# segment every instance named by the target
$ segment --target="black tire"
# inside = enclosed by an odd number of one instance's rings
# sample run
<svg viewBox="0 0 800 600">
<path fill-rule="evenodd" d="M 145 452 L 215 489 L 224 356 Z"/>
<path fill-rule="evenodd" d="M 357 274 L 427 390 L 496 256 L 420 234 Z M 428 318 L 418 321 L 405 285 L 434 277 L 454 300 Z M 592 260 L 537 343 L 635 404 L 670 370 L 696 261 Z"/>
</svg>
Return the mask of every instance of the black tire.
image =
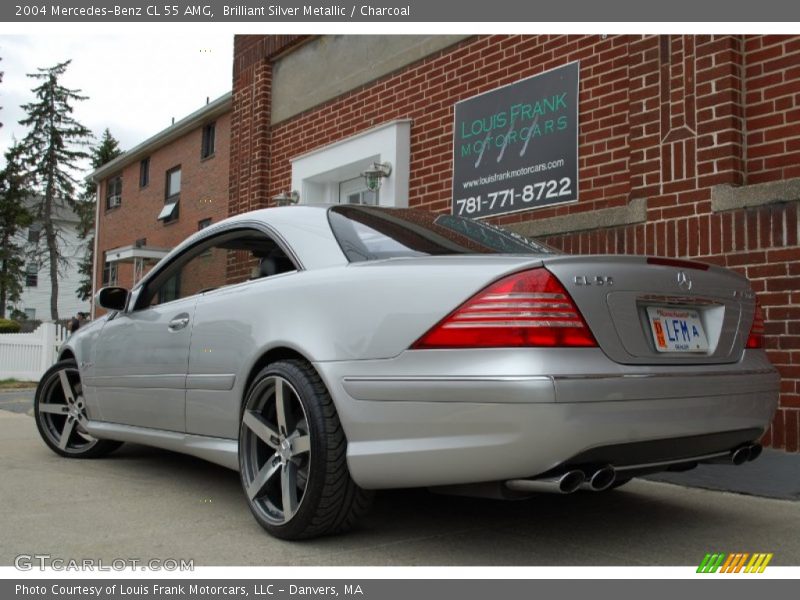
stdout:
<svg viewBox="0 0 800 600">
<path fill-rule="evenodd" d="M 240 478 L 251 511 L 260 525 L 272 535 L 282 539 L 295 540 L 345 532 L 353 527 L 357 520 L 368 511 L 374 493 L 362 489 L 352 480 L 346 462 L 347 441 L 331 397 L 317 372 L 307 362 L 300 360 L 284 360 L 269 365 L 257 374 L 249 388 L 242 410 L 239 443 Z M 281 398 L 282 417 L 278 415 L 278 398 Z"/>
<path fill-rule="evenodd" d="M 122 442 L 98 439 L 89 435 L 83 427 L 86 421 L 86 408 L 82 393 L 82 386 L 77 363 L 71 359 L 58 362 L 45 372 L 37 386 L 34 399 L 34 416 L 39 433 L 46 445 L 55 453 L 66 458 L 99 458 L 107 455 L 121 446 Z M 65 380 L 69 388 L 67 393 L 64 389 Z"/>
</svg>

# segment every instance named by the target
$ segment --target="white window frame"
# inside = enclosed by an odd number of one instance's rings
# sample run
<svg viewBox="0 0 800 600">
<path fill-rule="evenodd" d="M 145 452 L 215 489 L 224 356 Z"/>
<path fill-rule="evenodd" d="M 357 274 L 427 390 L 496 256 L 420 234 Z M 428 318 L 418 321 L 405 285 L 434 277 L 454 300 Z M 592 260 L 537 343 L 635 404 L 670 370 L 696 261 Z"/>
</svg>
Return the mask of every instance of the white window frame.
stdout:
<svg viewBox="0 0 800 600">
<path fill-rule="evenodd" d="M 339 204 L 350 204 L 349 199 L 351 195 L 359 195 L 359 204 L 364 204 L 373 205 L 375 199 L 379 199 L 379 195 L 369 190 L 363 177 L 360 176 L 352 179 L 340 182 L 339 187 Z M 364 196 L 368 196 L 368 201 L 364 202 Z"/>
<path fill-rule="evenodd" d="M 408 207 L 410 159 L 410 142 L 411 120 L 402 119 L 389 122 L 292 159 L 292 190 L 299 191 L 301 204 L 315 203 L 340 204 L 340 183 L 357 177 L 375 162 L 390 163 L 392 171 L 389 177 L 383 179 L 378 196 L 379 206 Z"/>
</svg>

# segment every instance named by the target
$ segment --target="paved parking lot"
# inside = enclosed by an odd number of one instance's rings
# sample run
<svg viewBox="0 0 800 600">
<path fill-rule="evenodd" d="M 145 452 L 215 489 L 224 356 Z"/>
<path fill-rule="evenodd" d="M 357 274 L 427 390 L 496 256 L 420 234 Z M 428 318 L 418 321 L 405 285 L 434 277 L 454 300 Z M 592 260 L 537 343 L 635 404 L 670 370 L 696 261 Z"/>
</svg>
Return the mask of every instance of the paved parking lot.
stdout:
<svg viewBox="0 0 800 600">
<path fill-rule="evenodd" d="M 129 444 L 107 459 L 84 461 L 60 459 L 40 442 L 32 417 L 0 409 L 0 565 L 10 565 L 17 554 L 47 553 L 60 558 L 176 558 L 193 559 L 199 565 L 697 565 L 707 551 L 774 552 L 774 565 L 800 565 L 800 503 L 717 492 L 638 480 L 613 493 L 581 493 L 569 496 L 542 495 L 529 501 L 507 502 L 433 495 L 420 489 L 379 493 L 372 511 L 355 532 L 344 536 L 292 543 L 272 539 L 257 526 L 246 505 L 236 473 L 189 457 Z"/>
</svg>

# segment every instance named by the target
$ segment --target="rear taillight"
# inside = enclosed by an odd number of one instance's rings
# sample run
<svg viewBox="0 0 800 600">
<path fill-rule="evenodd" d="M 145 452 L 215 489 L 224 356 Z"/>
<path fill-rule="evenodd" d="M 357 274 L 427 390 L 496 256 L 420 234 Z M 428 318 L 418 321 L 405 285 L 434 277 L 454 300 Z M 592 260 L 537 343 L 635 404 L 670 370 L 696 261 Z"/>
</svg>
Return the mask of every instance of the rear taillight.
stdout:
<svg viewBox="0 0 800 600">
<path fill-rule="evenodd" d="M 763 312 L 759 303 L 756 299 L 755 311 L 753 321 L 746 345 L 746 348 L 750 349 L 763 348 L 763 343 L 764 325 Z"/>
<path fill-rule="evenodd" d="M 412 345 L 413 349 L 512 347 L 596 347 L 597 343 L 572 299 L 557 279 L 545 268 L 537 268 L 508 276 L 492 284 L 474 296 L 446 317 Z"/>
</svg>

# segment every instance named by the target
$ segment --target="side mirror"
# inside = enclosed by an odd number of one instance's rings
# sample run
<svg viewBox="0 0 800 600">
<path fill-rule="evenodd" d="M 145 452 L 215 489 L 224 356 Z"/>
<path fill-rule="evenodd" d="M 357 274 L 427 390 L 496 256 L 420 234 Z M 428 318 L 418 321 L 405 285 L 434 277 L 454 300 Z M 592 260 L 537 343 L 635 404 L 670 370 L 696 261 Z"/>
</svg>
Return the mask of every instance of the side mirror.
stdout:
<svg viewBox="0 0 800 600">
<path fill-rule="evenodd" d="M 120 312 L 125 310 L 129 299 L 130 293 L 127 289 L 120 287 L 106 287 L 99 290 L 95 299 L 97 304 L 101 307 L 107 310 Z"/>
</svg>

